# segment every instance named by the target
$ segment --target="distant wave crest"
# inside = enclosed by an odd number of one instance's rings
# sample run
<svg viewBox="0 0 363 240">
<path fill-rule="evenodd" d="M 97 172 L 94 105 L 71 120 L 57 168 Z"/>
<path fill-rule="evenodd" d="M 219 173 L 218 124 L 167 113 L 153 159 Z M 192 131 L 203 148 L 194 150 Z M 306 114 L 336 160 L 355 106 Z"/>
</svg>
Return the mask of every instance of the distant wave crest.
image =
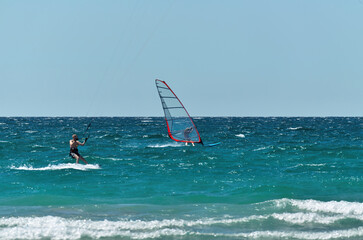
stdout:
<svg viewBox="0 0 363 240">
<path fill-rule="evenodd" d="M 243 134 L 239 134 L 235 135 L 236 137 L 245 138 L 245 135 Z"/>
<path fill-rule="evenodd" d="M 289 127 L 288 130 L 299 130 L 303 129 L 303 127 Z"/>
</svg>

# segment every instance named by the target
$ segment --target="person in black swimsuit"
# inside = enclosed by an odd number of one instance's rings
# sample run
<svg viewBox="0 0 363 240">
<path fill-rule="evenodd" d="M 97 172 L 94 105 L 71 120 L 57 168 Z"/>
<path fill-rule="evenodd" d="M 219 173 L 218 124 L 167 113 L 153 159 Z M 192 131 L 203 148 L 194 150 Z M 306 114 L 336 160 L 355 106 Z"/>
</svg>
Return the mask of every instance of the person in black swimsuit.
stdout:
<svg viewBox="0 0 363 240">
<path fill-rule="evenodd" d="M 70 141 L 70 151 L 69 155 L 73 158 L 76 159 L 76 163 L 78 164 L 79 160 L 80 159 L 87 164 L 89 163 L 80 155 L 78 151 L 78 147 L 79 145 L 84 146 L 87 140 L 87 137 L 83 143 L 82 143 L 78 141 L 78 137 L 75 133 L 74 135 L 73 133 L 72 138 Z"/>
</svg>

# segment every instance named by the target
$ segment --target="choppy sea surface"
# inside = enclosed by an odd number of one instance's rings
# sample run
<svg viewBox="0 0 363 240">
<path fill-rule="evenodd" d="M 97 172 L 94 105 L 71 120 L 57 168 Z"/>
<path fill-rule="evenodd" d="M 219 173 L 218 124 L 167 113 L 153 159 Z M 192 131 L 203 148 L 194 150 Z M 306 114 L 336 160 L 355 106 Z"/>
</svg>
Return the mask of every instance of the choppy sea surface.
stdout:
<svg viewBox="0 0 363 240">
<path fill-rule="evenodd" d="M 188 146 L 175 142 L 168 138 L 164 119 L 153 117 L 131 118 L 0 118 L 0 239 L 363 239 L 363 118 L 194 118 L 204 143 L 223 142 L 216 147 Z M 78 148 L 90 165 L 78 164 L 68 156 L 70 135 L 77 133 L 81 139 L 86 128 L 91 121 L 90 137 L 85 146 Z"/>
</svg>

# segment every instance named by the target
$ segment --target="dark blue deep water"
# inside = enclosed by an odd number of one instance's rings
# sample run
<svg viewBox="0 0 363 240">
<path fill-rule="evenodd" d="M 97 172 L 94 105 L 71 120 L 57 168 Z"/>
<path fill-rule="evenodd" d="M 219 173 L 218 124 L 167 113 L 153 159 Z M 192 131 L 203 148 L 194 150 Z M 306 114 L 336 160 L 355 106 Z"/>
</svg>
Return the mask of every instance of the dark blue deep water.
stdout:
<svg viewBox="0 0 363 240">
<path fill-rule="evenodd" d="M 0 118 L 0 239 L 363 239 L 363 118 L 194 118 L 204 143 L 223 142 L 216 147 L 188 146 L 175 142 L 168 138 L 164 118 Z M 91 121 L 90 138 L 85 146 L 78 148 L 90 165 L 78 164 L 68 156 L 70 135 L 77 133 L 82 139 L 83 133 Z"/>
</svg>

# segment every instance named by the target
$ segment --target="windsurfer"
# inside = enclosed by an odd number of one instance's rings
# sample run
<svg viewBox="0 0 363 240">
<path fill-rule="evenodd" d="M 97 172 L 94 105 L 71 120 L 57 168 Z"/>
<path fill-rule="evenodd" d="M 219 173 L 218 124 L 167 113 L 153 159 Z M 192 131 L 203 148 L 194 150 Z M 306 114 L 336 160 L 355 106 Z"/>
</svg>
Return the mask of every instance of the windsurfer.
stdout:
<svg viewBox="0 0 363 240">
<path fill-rule="evenodd" d="M 84 146 L 88 138 L 87 137 L 83 143 L 82 144 L 79 140 L 78 142 L 78 137 L 75 133 L 74 135 L 73 133 L 72 138 L 70 141 L 70 151 L 69 155 L 73 158 L 76 159 L 76 163 L 78 164 L 80 158 L 85 164 L 89 164 L 88 163 L 79 153 L 78 150 L 78 146 Z"/>
<path fill-rule="evenodd" d="M 193 130 L 193 127 L 189 127 L 185 129 L 184 132 L 184 136 L 185 140 L 190 141 L 190 134 Z M 186 145 L 188 145 L 188 142 L 186 142 Z M 194 146 L 194 144 L 192 141 L 192 145 Z"/>
</svg>

